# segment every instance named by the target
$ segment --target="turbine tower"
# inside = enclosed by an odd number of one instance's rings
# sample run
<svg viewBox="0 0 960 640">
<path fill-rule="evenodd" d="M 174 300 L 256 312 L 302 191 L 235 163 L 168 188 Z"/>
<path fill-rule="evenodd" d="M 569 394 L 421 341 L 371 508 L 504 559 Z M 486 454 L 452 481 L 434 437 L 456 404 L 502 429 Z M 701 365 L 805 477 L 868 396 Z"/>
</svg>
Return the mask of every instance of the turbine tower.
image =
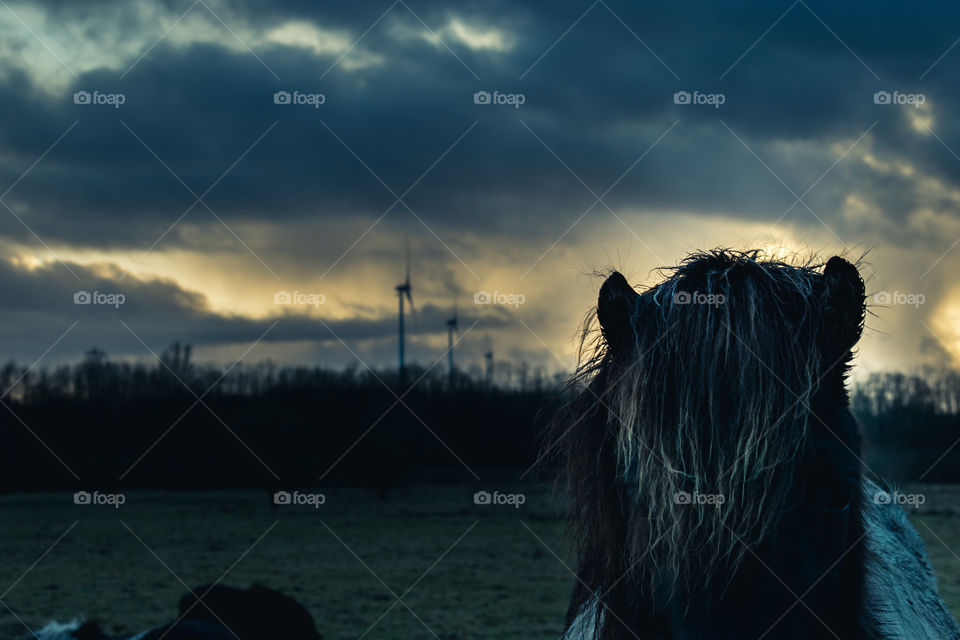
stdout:
<svg viewBox="0 0 960 640">
<path fill-rule="evenodd" d="M 403 283 L 395 287 L 398 297 L 399 314 L 398 315 L 399 339 L 399 365 L 398 370 L 399 378 L 403 381 L 405 370 L 405 337 L 404 314 L 404 297 L 410 303 L 411 313 L 415 313 L 412 295 L 412 288 L 410 280 L 410 262 L 409 241 L 407 238 L 406 247 L 406 258 L 405 279 Z"/>
<path fill-rule="evenodd" d="M 484 354 L 486 362 L 485 381 L 485 385 L 488 389 L 491 387 L 493 380 L 493 360 L 494 354 L 491 346 Z"/>
<path fill-rule="evenodd" d="M 454 366 L 454 337 L 458 330 L 458 318 L 457 305 L 455 296 L 454 301 L 452 317 L 447 320 L 446 324 L 448 332 L 448 384 L 453 388 L 455 371 Z"/>
</svg>

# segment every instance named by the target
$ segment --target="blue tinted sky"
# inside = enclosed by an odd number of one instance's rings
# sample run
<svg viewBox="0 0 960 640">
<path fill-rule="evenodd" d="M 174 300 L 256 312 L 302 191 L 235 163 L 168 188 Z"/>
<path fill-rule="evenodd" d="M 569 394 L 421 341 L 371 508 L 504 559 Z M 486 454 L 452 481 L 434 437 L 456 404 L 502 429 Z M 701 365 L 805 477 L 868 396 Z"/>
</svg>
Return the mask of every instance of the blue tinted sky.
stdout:
<svg viewBox="0 0 960 640">
<path fill-rule="evenodd" d="M 576 328 L 596 298 L 597 272 L 614 266 L 639 285 L 656 281 L 655 266 L 674 264 L 691 250 L 718 246 L 771 247 L 773 252 L 870 253 L 865 271 L 870 293 L 889 292 L 891 304 L 876 304 L 860 351 L 863 368 L 903 368 L 960 357 L 960 223 L 960 125 L 952 116 L 960 105 L 960 8 L 890 3 L 760 2 L 328 2 L 5 2 L 0 7 L 0 288 L 3 302 L 0 356 L 29 364 L 47 352 L 44 363 L 75 359 L 94 343 L 117 357 L 144 358 L 175 340 L 192 342 L 201 359 L 230 363 L 239 357 L 342 366 L 360 360 L 376 368 L 395 362 L 396 284 L 402 279 L 404 238 L 409 237 L 417 318 L 409 350 L 424 365 L 442 357 L 450 308 L 457 299 L 463 336 L 457 355 L 462 363 L 477 362 L 491 345 L 499 356 L 559 370 L 574 363 Z M 77 291 L 124 294 L 122 306 L 73 304 Z M 473 304 L 479 291 L 523 295 L 523 305 Z M 314 294 L 302 304 L 274 304 L 279 291 Z"/>
</svg>

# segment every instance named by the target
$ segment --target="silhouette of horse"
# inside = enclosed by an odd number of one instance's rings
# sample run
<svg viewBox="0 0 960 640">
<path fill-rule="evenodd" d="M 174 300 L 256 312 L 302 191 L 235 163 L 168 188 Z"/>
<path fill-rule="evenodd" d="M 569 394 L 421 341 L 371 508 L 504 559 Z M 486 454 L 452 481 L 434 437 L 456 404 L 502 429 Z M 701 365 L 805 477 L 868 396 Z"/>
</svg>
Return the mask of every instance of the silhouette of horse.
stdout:
<svg viewBox="0 0 960 640">
<path fill-rule="evenodd" d="M 860 431 L 848 408 L 845 379 L 865 318 L 865 286 L 856 266 L 837 256 L 823 264 L 770 260 L 758 251 L 716 250 L 690 255 L 676 267 L 662 270 L 665 280 L 639 294 L 615 271 L 601 286 L 596 314 L 600 332 L 588 317 L 581 344 L 581 364 L 572 382 L 574 397 L 557 416 L 546 442 L 559 464 L 561 483 L 570 499 L 568 526 L 578 557 L 577 580 L 567 617 L 566 640 L 640 638 L 644 640 L 877 639 L 957 639 L 960 630 L 939 596 L 922 542 L 899 508 L 874 499 L 879 487 L 863 478 Z"/>
<path fill-rule="evenodd" d="M 161 640 L 268 640 L 319 640 L 321 636 L 316 631 L 312 617 L 302 605 L 295 600 L 272 589 L 258 585 L 243 589 L 221 585 L 206 585 L 198 588 L 183 596 L 179 603 L 179 616 L 174 622 L 129 636 L 113 636 L 105 634 L 97 623 L 76 620 L 68 623 L 53 622 L 27 637 L 38 640 Z"/>
</svg>

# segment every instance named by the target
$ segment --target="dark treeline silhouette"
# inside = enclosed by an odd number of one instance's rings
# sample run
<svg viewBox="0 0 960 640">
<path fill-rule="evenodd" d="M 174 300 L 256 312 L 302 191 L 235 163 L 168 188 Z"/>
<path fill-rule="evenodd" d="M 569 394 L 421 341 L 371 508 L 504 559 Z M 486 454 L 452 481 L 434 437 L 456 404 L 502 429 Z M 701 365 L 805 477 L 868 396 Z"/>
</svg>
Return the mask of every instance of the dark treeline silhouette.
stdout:
<svg viewBox="0 0 960 640">
<path fill-rule="evenodd" d="M 410 365 L 402 382 L 394 372 L 374 372 L 353 368 L 337 371 L 315 367 L 279 367 L 270 362 L 224 369 L 192 363 L 190 347 L 176 344 L 161 353 L 159 362 L 150 364 L 110 361 L 102 351 L 92 349 L 81 363 L 31 371 L 10 363 L 0 370 L 4 409 L 0 409 L 0 490 L 160 488 L 284 488 L 330 484 L 372 486 L 382 490 L 413 479 L 472 480 L 471 471 L 495 468 L 524 469 L 536 461 L 539 427 L 558 400 L 558 376 L 549 377 L 544 370 L 500 362 L 492 370 L 458 371 L 451 382 L 445 369 L 425 370 Z"/>
<path fill-rule="evenodd" d="M 189 345 L 173 344 L 152 364 L 114 361 L 95 348 L 80 363 L 35 371 L 9 362 L 0 371 L 0 490 L 163 488 L 283 488 L 329 484 L 371 486 L 382 490 L 411 481 L 471 481 L 471 470 L 530 468 L 537 459 L 541 428 L 563 398 L 562 374 L 549 375 L 541 368 L 499 361 L 492 370 L 478 366 L 458 371 L 451 382 L 443 366 L 428 371 L 412 365 L 401 382 L 394 371 L 334 370 L 317 367 L 282 367 L 270 362 L 224 368 L 193 363 Z M 950 449 L 960 437 L 960 372 L 929 368 L 912 373 L 875 373 L 853 386 L 852 405 L 870 443 L 865 459 L 872 470 L 896 480 L 960 481 L 960 446 Z"/>
<path fill-rule="evenodd" d="M 870 445 L 866 461 L 873 471 L 899 481 L 921 480 L 931 482 L 955 482 L 960 480 L 960 372 L 947 368 L 925 367 L 913 373 L 889 372 L 872 374 L 855 386 L 852 401 L 853 412 L 864 426 Z"/>
</svg>

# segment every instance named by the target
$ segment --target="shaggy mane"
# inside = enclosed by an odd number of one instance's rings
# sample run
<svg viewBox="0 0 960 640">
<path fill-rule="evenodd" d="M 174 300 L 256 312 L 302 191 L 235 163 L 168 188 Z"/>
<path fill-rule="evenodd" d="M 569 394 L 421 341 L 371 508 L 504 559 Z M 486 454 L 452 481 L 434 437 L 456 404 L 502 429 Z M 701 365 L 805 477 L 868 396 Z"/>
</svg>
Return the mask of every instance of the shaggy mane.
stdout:
<svg viewBox="0 0 960 640">
<path fill-rule="evenodd" d="M 569 616 L 590 597 L 604 598 L 616 585 L 611 576 L 640 585 L 650 601 L 662 604 L 679 597 L 689 601 L 720 576 L 731 576 L 743 559 L 772 529 L 794 493 L 798 467 L 810 442 L 811 401 L 832 368 L 842 380 L 850 352 L 837 359 L 821 352 L 821 262 L 814 260 L 790 263 L 765 257 L 761 251 L 717 250 L 692 254 L 676 266 L 657 270 L 666 279 L 635 297 L 629 324 L 634 334 L 628 347 L 613 351 L 597 327 L 595 312 L 590 314 L 581 334 L 580 364 L 569 385 L 575 397 L 559 414 L 547 439 L 560 466 L 560 483 L 570 499 L 569 530 L 583 568 Z M 631 604 L 617 601 L 614 592 L 613 611 Z"/>
</svg>

